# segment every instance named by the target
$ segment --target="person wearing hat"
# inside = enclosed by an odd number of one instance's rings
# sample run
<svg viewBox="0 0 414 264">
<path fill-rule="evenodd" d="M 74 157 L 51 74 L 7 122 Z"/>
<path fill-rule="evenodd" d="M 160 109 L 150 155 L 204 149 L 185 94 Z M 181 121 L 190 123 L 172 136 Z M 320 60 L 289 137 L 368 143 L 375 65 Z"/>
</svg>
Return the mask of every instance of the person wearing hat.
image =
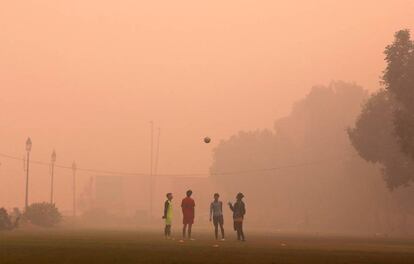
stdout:
<svg viewBox="0 0 414 264">
<path fill-rule="evenodd" d="M 233 206 L 231 202 L 228 203 L 230 208 L 233 213 L 234 229 L 237 233 L 237 239 L 241 241 L 245 241 L 245 238 L 243 230 L 243 224 L 244 216 L 246 213 L 245 205 L 243 201 L 241 200 L 245 197 L 242 193 L 238 193 L 236 197 L 236 201 Z"/>
<path fill-rule="evenodd" d="M 215 193 L 213 202 L 210 205 L 210 223 L 213 219 L 213 222 L 215 230 L 215 239 L 218 240 L 218 226 L 220 226 L 222 241 L 226 240 L 225 239 L 224 230 L 223 224 L 224 226 L 224 221 L 222 208 L 223 206 L 222 201 L 219 200 L 219 196 L 221 196 L 217 193 Z"/>
</svg>

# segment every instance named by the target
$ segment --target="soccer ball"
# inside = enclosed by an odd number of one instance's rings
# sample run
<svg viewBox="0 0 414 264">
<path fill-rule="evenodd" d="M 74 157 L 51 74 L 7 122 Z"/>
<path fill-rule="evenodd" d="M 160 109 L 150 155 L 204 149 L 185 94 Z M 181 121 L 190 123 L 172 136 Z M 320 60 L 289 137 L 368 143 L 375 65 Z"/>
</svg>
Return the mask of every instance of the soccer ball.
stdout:
<svg viewBox="0 0 414 264">
<path fill-rule="evenodd" d="M 210 144 L 211 140 L 209 137 L 205 137 L 204 140 L 204 142 L 208 144 L 209 142 Z"/>
</svg>

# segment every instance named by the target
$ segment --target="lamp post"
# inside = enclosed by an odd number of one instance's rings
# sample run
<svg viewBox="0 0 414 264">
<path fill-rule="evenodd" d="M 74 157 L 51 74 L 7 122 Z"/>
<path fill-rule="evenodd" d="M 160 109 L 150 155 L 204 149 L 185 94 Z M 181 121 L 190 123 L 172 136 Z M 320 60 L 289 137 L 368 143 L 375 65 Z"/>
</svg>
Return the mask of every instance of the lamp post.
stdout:
<svg viewBox="0 0 414 264">
<path fill-rule="evenodd" d="M 26 173 L 26 184 L 25 201 L 25 210 L 27 210 L 28 206 L 28 201 L 29 183 L 29 170 L 30 158 L 30 154 L 32 146 L 32 142 L 30 138 L 30 136 L 26 141 L 26 148 L 27 156 Z"/>
<path fill-rule="evenodd" d="M 77 167 L 75 161 L 72 164 L 73 180 L 73 217 L 76 217 L 76 173 Z"/>
<path fill-rule="evenodd" d="M 51 190 L 50 203 L 53 204 L 54 199 L 54 169 L 56 158 L 56 153 L 54 149 L 51 155 Z"/>
</svg>

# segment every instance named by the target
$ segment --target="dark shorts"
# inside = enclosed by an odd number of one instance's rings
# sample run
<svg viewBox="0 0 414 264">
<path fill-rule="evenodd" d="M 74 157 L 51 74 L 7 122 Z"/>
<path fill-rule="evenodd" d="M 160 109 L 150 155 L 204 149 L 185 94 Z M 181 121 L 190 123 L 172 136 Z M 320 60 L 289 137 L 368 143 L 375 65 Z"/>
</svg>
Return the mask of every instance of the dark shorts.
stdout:
<svg viewBox="0 0 414 264">
<path fill-rule="evenodd" d="M 243 221 L 234 221 L 234 229 L 235 231 L 240 230 L 244 229 L 243 228 Z"/>
<path fill-rule="evenodd" d="M 224 219 L 222 214 L 221 216 L 213 216 L 213 224 L 216 226 L 220 224 L 221 225 L 225 224 L 224 223 Z"/>
</svg>

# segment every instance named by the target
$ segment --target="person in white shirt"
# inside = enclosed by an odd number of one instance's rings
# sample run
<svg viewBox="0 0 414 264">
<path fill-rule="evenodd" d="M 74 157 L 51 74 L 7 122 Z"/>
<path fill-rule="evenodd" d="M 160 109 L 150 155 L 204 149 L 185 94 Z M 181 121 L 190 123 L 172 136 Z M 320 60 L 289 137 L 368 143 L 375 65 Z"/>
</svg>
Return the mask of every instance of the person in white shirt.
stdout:
<svg viewBox="0 0 414 264">
<path fill-rule="evenodd" d="M 219 199 L 219 194 L 215 192 L 214 197 L 214 201 L 211 203 L 210 208 L 210 221 L 214 220 L 213 221 L 213 222 L 215 229 L 215 239 L 218 240 L 218 226 L 220 226 L 221 233 L 222 239 L 223 240 L 225 239 L 224 230 L 224 220 L 222 206 L 223 208 L 222 203 Z"/>
</svg>

